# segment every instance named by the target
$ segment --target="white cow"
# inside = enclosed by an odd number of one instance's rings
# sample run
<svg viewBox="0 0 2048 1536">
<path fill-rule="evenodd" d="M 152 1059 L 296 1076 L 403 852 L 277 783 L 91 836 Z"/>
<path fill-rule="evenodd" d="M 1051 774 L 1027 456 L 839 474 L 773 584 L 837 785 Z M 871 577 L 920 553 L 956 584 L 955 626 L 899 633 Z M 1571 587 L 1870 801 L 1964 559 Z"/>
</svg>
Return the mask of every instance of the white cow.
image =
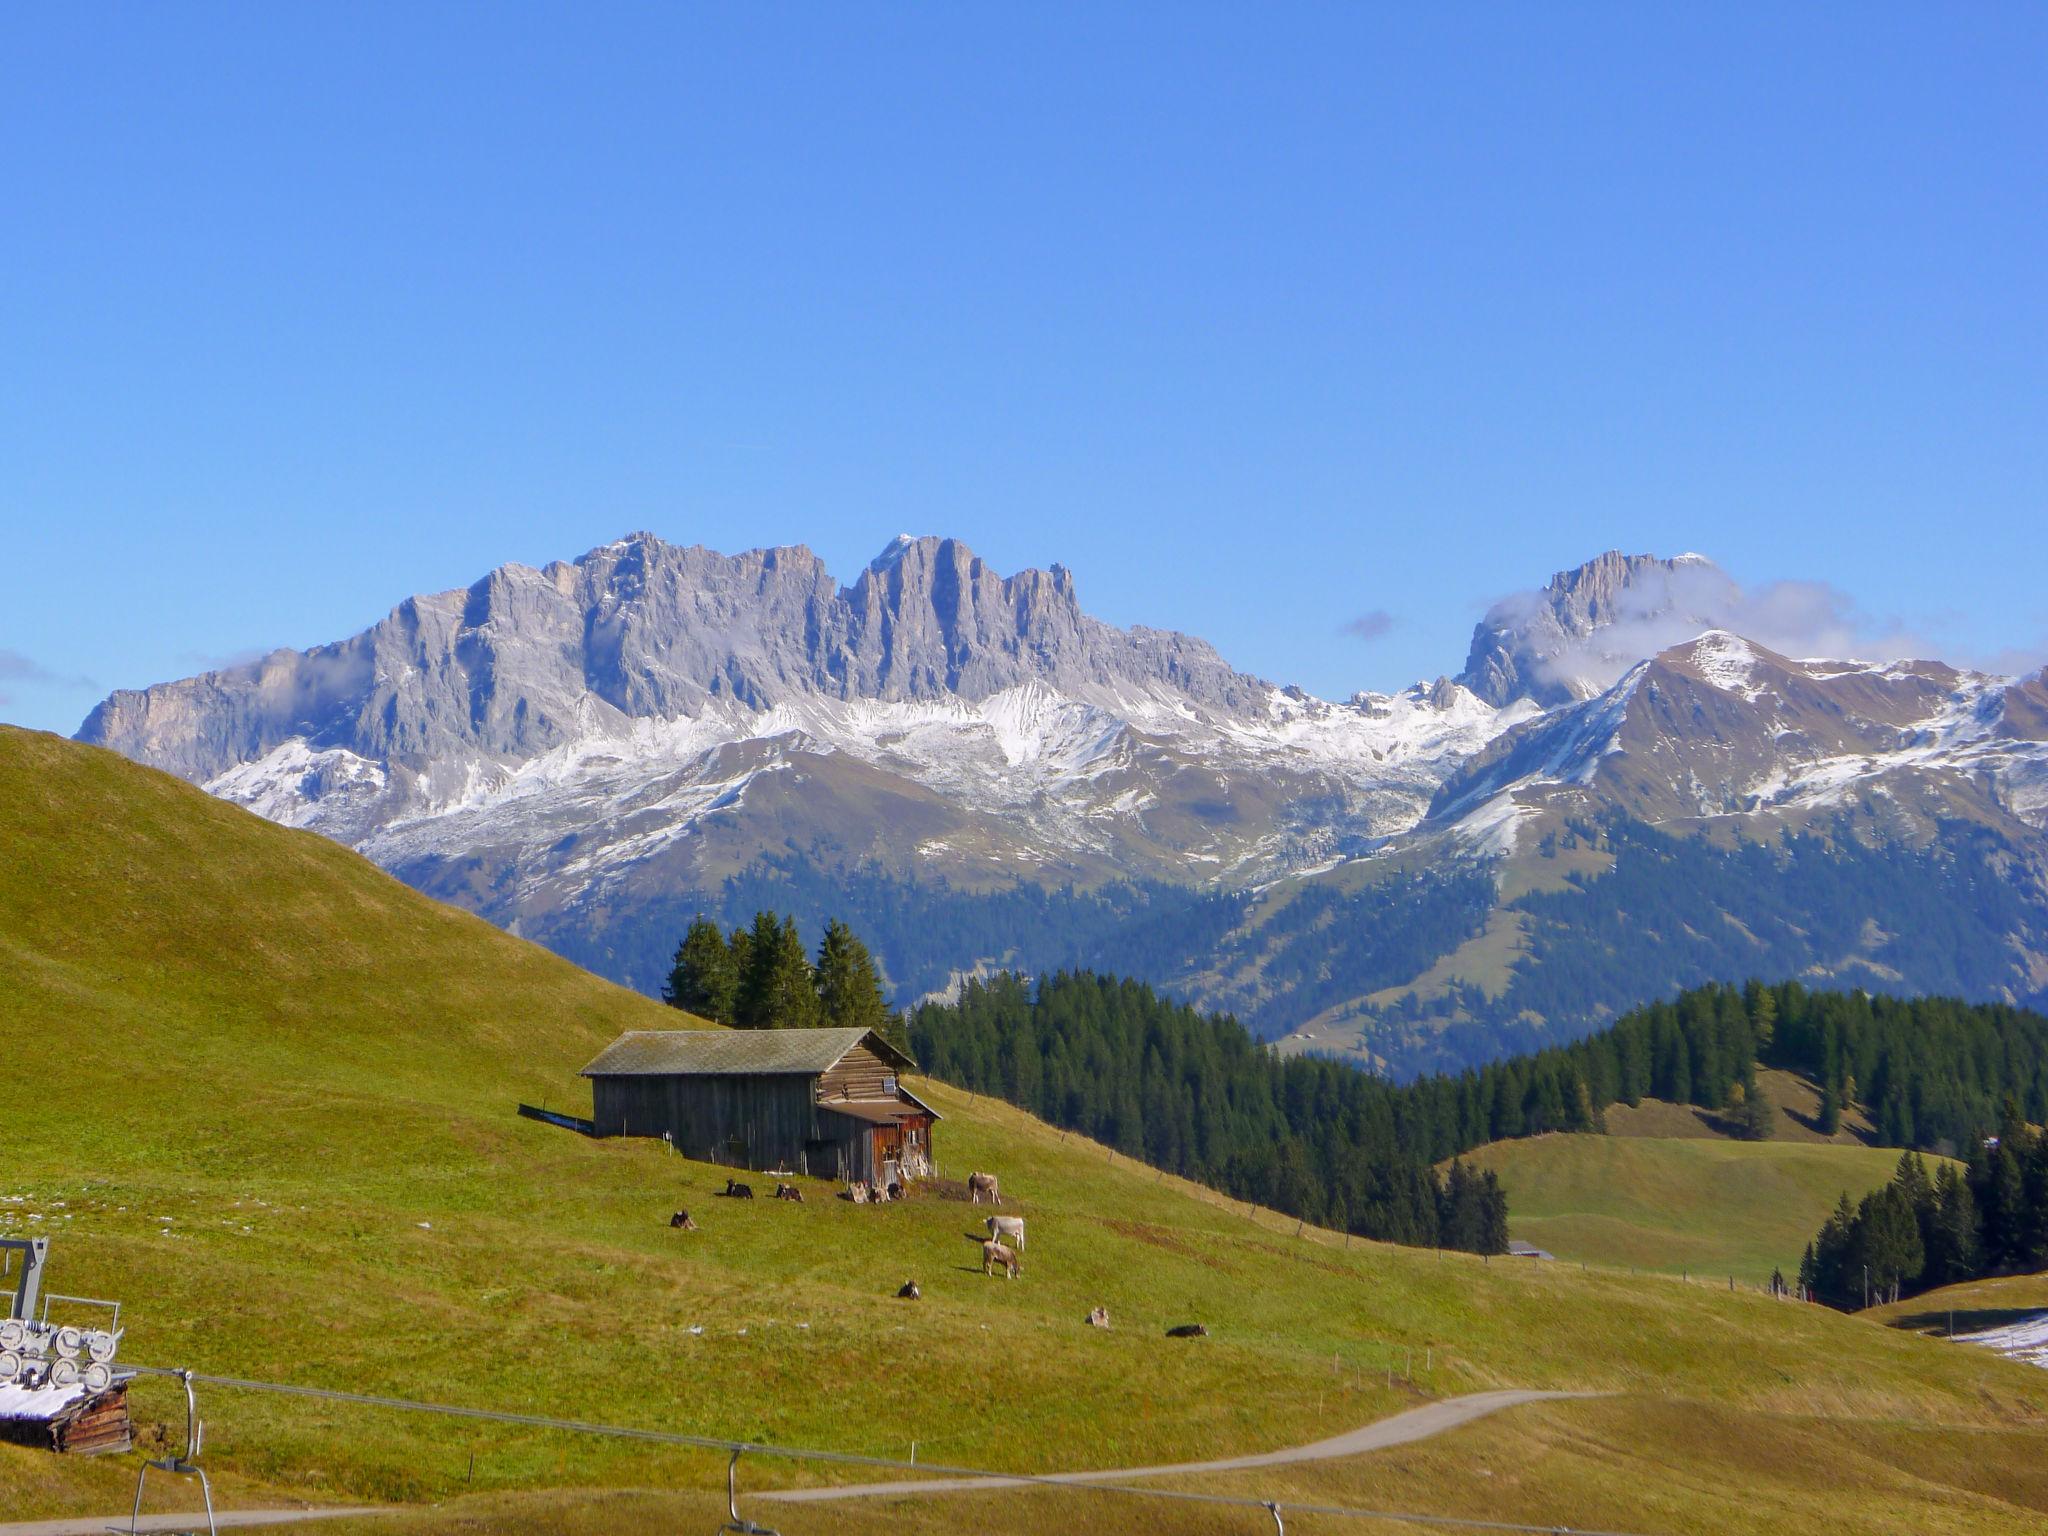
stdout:
<svg viewBox="0 0 2048 1536">
<path fill-rule="evenodd" d="M 1025 1219 L 1020 1216 L 992 1216 L 986 1218 L 986 1225 L 991 1239 L 999 1241 L 1007 1240 L 1021 1253 L 1025 1247 Z"/>
</svg>

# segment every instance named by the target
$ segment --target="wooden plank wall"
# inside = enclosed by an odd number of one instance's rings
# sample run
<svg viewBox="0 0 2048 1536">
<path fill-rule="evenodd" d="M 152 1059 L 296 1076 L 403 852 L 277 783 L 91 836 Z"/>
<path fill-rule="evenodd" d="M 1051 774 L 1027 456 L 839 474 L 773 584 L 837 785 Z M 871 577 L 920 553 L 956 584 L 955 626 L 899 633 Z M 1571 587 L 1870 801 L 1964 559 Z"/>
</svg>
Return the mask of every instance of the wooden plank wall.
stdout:
<svg viewBox="0 0 2048 1536">
<path fill-rule="evenodd" d="M 678 1150 L 695 1159 L 751 1169 L 798 1167 L 807 1143 L 821 1137 L 811 1077 L 792 1075 L 599 1077 L 592 1080 L 596 1135 L 670 1136 Z"/>
<path fill-rule="evenodd" d="M 858 1045 L 818 1079 L 818 1099 L 826 1103 L 839 1098 L 870 1101 L 890 1099 L 896 1096 L 885 1084 L 885 1080 L 895 1078 L 895 1069 L 865 1045 Z"/>
</svg>

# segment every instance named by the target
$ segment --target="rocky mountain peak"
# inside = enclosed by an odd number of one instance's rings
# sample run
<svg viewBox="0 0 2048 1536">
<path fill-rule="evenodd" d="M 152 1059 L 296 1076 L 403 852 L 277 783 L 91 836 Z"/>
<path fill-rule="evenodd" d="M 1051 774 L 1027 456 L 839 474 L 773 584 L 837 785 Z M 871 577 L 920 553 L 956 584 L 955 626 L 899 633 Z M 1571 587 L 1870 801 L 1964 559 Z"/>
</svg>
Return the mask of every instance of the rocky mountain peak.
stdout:
<svg viewBox="0 0 2048 1536">
<path fill-rule="evenodd" d="M 1728 611 L 1738 589 L 1713 561 L 1691 552 L 1671 559 L 1609 551 L 1578 567 L 1555 574 L 1544 587 L 1497 601 L 1476 627 L 1461 683 L 1496 707 L 1525 698 L 1547 707 L 1593 696 L 1616 680 L 1628 667 L 1686 636 L 1714 626 L 1717 616 Z"/>
<path fill-rule="evenodd" d="M 1035 681 L 1078 701 L 1167 696 L 1209 714 L 1241 714 L 1259 707 L 1267 686 L 1232 670 L 1203 642 L 1178 634 L 1110 627 L 1082 613 L 1071 574 L 1060 566 L 1001 575 L 957 539 L 899 536 L 846 588 L 802 545 L 724 554 L 638 532 L 543 569 L 504 564 L 463 590 L 408 598 L 370 630 L 313 651 L 279 651 L 258 664 L 112 695 L 89 716 L 78 735 L 203 782 L 294 740 L 392 767 L 475 757 L 506 767 L 629 719 L 693 719 L 720 701 L 759 711 L 799 698 L 975 701 Z"/>
</svg>

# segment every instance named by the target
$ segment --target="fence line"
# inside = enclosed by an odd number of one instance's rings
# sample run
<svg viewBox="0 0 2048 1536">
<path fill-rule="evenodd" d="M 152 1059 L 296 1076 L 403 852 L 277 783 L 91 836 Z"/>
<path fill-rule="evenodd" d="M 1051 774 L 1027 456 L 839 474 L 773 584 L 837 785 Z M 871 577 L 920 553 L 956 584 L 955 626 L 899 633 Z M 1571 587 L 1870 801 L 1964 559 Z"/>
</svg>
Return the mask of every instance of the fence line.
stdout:
<svg viewBox="0 0 2048 1536">
<path fill-rule="evenodd" d="M 1049 1475 L 997 1471 L 931 1462 L 916 1462 L 852 1452 L 773 1444 L 607 1424 L 535 1414 L 434 1403 L 367 1393 L 214 1375 L 175 1368 L 128 1365 L 123 1373 L 176 1378 L 192 1384 L 592 1435 L 719 1452 L 737 1459 L 743 1455 L 922 1474 L 934 1477 L 985 1479 L 994 1484 L 1035 1486 L 1239 1508 L 1268 1514 L 1279 1525 L 1281 1512 L 1360 1520 L 1397 1522 L 1442 1528 L 1545 1536 L 1645 1536 L 1638 1532 L 1586 1530 L 1557 1523 L 1533 1524 L 1426 1513 L 1280 1501 Z"/>
</svg>

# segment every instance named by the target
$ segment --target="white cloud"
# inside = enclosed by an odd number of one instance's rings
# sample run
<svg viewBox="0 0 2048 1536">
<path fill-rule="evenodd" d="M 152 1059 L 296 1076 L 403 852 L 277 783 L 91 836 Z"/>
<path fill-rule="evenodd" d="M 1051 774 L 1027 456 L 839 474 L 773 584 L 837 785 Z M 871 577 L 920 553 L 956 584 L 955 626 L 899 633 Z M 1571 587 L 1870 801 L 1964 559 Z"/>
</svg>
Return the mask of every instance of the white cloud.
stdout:
<svg viewBox="0 0 2048 1536">
<path fill-rule="evenodd" d="M 1592 692 L 1608 686 L 1634 664 L 1712 628 L 1726 629 L 1788 657 L 1876 661 L 1941 655 L 1942 649 L 1898 619 L 1869 614 L 1844 590 L 1821 581 L 1784 580 L 1746 587 L 1708 560 L 1690 557 L 1672 567 L 1643 569 L 1596 615 L 1591 633 L 1577 636 L 1555 622 L 1548 611 L 1554 594 L 1544 591 L 1517 592 L 1492 606 L 1486 622 L 1521 629 L 1535 653 L 1535 670 L 1548 680 Z"/>
</svg>

